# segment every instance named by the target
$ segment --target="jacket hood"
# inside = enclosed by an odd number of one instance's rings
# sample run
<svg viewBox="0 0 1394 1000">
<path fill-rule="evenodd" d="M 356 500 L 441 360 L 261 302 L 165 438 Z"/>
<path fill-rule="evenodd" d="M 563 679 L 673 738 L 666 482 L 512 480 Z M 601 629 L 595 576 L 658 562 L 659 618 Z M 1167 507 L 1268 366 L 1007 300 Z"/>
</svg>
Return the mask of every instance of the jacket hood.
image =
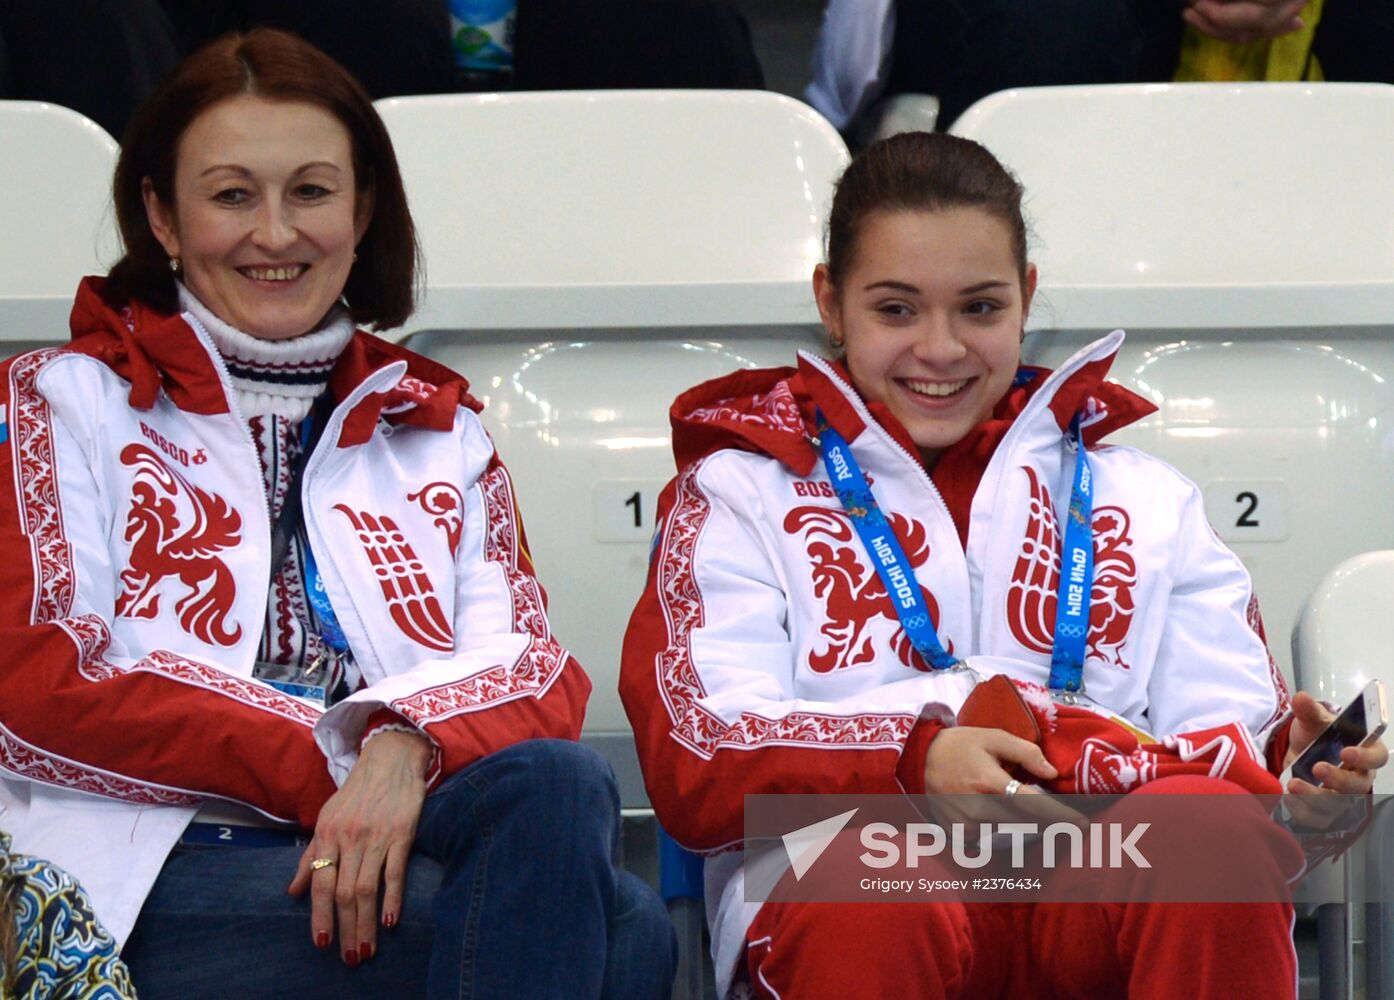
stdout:
<svg viewBox="0 0 1394 1000">
<path fill-rule="evenodd" d="M 137 301 L 112 301 L 105 295 L 105 278 L 87 277 L 80 283 L 70 318 L 71 350 L 100 359 L 131 385 L 129 401 L 135 409 L 151 409 L 162 388 L 182 410 L 207 415 L 229 412 L 230 408 L 217 367 L 210 350 L 181 315 L 164 313 Z M 400 377 L 382 393 L 371 393 L 357 404 L 346 419 L 339 445 L 346 446 L 367 440 L 380 415 L 391 423 L 445 430 L 452 426 L 457 405 L 480 411 L 483 405 L 469 393 L 467 381 L 447 367 L 362 331 L 357 331 L 340 356 L 330 376 L 329 388 L 338 403 L 373 373 L 393 365 L 405 365 Z"/>
<path fill-rule="evenodd" d="M 844 365 L 800 351 L 798 367 L 743 370 L 702 383 L 678 396 L 670 410 L 675 456 L 679 471 L 715 451 L 729 447 L 773 456 L 799 475 L 808 475 L 819 459 L 815 438 L 815 412 L 819 410 L 850 441 L 866 429 L 857 402 L 912 455 L 916 449 L 904 428 L 883 404 L 861 400 Z M 1081 427 L 1086 446 L 1092 446 L 1117 429 L 1155 412 L 1157 406 L 1106 377 L 1124 336 L 1118 331 L 1080 350 L 1056 371 L 1023 365 L 1013 386 L 980 428 L 1010 426 L 1038 395 L 1046 395 L 1045 407 L 1060 430 L 1066 431 L 1077 411 L 1084 414 Z"/>
</svg>

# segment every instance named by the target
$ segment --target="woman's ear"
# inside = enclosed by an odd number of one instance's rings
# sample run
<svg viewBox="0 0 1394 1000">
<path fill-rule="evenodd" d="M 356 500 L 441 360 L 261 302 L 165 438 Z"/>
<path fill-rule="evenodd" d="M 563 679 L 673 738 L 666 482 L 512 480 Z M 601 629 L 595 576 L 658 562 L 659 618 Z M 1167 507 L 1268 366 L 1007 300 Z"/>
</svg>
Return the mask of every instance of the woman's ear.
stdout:
<svg viewBox="0 0 1394 1000">
<path fill-rule="evenodd" d="M 375 206 L 375 189 L 370 185 L 355 193 L 354 217 L 355 245 L 362 240 L 371 222 Z"/>
<path fill-rule="evenodd" d="M 816 266 L 812 280 L 815 301 L 823 324 L 828 334 L 831 344 L 836 348 L 840 348 L 844 341 L 841 312 L 837 289 L 826 264 L 821 263 Z"/>
<path fill-rule="evenodd" d="M 170 258 L 180 258 L 180 246 L 173 213 L 160 199 L 156 193 L 151 178 L 147 177 L 142 180 L 142 196 L 148 223 L 153 234 Z"/>
<path fill-rule="evenodd" d="M 1031 305 L 1038 285 L 1038 272 L 1034 263 L 1028 263 L 1024 276 L 1022 317 L 1024 325 L 1029 314 Z"/>
</svg>

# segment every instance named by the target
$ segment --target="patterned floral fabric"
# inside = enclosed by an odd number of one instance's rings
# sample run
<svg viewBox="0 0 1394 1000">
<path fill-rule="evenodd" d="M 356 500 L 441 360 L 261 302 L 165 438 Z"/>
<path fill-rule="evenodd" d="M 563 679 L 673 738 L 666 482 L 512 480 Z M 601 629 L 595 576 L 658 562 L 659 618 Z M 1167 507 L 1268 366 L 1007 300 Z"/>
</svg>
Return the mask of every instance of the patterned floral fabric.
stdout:
<svg viewBox="0 0 1394 1000">
<path fill-rule="evenodd" d="M 137 997 L 114 940 L 95 918 L 85 892 L 69 874 L 44 861 L 23 855 L 11 855 L 9 835 L 0 834 L 0 885 L 8 889 L 14 912 L 17 946 L 14 970 L 0 968 L 0 982 L 10 979 L 2 994 L 9 1000 L 117 1000 Z"/>
<path fill-rule="evenodd" d="M 306 593 L 306 565 L 301 537 L 297 535 L 291 539 L 283 562 L 271 583 L 265 622 L 257 655 L 259 661 L 303 668 L 329 650 L 316 628 Z M 285 502 L 294 465 L 301 452 L 299 420 L 273 415 L 259 415 L 248 418 L 248 426 L 260 460 L 272 523 L 279 517 Z"/>
</svg>

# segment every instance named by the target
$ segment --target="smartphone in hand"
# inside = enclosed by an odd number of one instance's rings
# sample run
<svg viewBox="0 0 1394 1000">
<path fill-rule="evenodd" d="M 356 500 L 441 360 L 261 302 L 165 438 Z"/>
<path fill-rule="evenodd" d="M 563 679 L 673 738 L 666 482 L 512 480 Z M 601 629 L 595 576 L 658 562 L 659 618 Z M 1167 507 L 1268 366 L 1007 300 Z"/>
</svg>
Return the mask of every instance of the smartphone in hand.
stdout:
<svg viewBox="0 0 1394 1000">
<path fill-rule="evenodd" d="M 1363 689 L 1295 760 L 1282 779 L 1285 788 L 1289 778 L 1296 777 L 1313 785 L 1321 785 L 1312 772 L 1313 766 L 1323 761 L 1341 767 L 1340 753 L 1346 747 L 1371 745 L 1381 737 L 1388 725 L 1388 712 L 1385 689 L 1381 681 L 1373 680 Z"/>
</svg>

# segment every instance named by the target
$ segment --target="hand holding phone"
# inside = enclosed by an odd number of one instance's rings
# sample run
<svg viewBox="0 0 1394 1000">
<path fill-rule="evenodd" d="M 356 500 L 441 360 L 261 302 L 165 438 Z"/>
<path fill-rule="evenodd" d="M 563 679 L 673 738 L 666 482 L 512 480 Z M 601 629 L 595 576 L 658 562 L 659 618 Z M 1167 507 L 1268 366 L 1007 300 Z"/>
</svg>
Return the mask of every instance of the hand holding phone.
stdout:
<svg viewBox="0 0 1394 1000">
<path fill-rule="evenodd" d="M 1284 788 L 1293 776 L 1315 786 L 1321 787 L 1325 784 L 1315 776 L 1313 769 L 1316 764 L 1324 762 L 1336 767 L 1342 767 L 1341 752 L 1348 747 L 1364 747 L 1376 744 L 1388 726 L 1388 710 L 1384 686 L 1379 680 L 1370 682 L 1296 758 L 1283 776 Z"/>
</svg>

